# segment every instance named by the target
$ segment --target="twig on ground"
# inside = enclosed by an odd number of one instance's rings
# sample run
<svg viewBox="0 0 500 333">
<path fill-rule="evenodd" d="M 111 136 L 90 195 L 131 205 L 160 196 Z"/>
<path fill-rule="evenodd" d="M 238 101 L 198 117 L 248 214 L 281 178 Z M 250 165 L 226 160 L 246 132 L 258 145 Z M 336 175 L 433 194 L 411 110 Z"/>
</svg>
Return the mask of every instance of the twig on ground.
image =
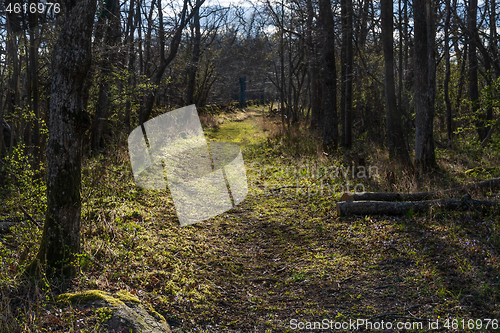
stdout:
<svg viewBox="0 0 500 333">
<path fill-rule="evenodd" d="M 302 186 L 288 185 L 284 185 L 286 186 L 282 186 L 277 188 L 273 188 L 269 189 L 269 191 L 274 192 L 279 192 L 277 191 L 281 192 L 282 189 L 293 188 L 307 188 L 306 186 Z"/>
<path fill-rule="evenodd" d="M 19 206 L 19 207 L 26 217 L 40 229 L 43 230 L 43 227 L 28 213 L 22 205 Z"/>
<path fill-rule="evenodd" d="M 352 275 L 340 281 L 337 282 L 339 283 L 343 283 L 348 281 L 355 277 L 355 275 Z"/>
<path fill-rule="evenodd" d="M 15 248 L 17 247 L 13 245 L 0 238 L 0 242 L 5 245 L 11 248 Z"/>
<path fill-rule="evenodd" d="M 429 321 L 429 319 L 425 318 L 412 317 L 402 316 L 396 313 L 385 313 L 383 314 L 369 318 L 369 320 L 379 319 L 380 318 L 387 317 L 401 319 L 405 319 L 419 321 Z"/>
</svg>

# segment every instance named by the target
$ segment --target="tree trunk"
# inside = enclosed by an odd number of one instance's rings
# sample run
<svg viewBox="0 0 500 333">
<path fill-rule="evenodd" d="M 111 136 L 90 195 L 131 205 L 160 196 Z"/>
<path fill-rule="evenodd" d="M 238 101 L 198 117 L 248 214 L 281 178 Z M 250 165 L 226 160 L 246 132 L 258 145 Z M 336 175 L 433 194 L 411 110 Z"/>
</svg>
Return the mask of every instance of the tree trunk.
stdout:
<svg viewBox="0 0 500 333">
<path fill-rule="evenodd" d="M 390 159 L 397 158 L 406 166 L 410 165 L 410 160 L 405 138 L 403 132 L 401 115 L 398 111 L 396 100 L 395 88 L 394 71 L 393 65 L 394 61 L 393 48 L 393 9 L 392 0 L 381 0 L 382 44 L 383 44 L 385 65 L 385 85 L 386 107 L 386 119 L 387 139 L 389 150 L 389 155 Z"/>
<path fill-rule="evenodd" d="M 445 75 L 444 82 L 444 96 L 446 107 L 447 130 L 448 146 L 451 149 L 453 149 L 452 124 L 452 108 L 449 93 L 449 84 L 451 71 L 450 68 L 450 63 L 449 40 L 449 30 L 451 15 L 450 0 L 446 0 L 446 16 L 444 30 L 445 35 L 444 38 Z"/>
<path fill-rule="evenodd" d="M 455 110 L 459 111 L 461 105 L 462 97 L 462 93 L 464 88 L 465 82 L 466 73 L 467 53 L 467 44 L 465 43 L 464 45 L 463 52 L 460 52 L 457 51 L 458 59 L 460 59 L 461 64 L 460 73 L 457 92 L 455 102 Z M 458 49 L 458 42 L 454 46 L 455 50 L 459 50 Z M 460 53 L 463 55 L 460 57 Z"/>
<path fill-rule="evenodd" d="M 29 33 L 30 38 L 29 51 L 29 55 L 31 86 L 31 105 L 33 113 L 35 116 L 35 122 L 33 127 L 34 141 L 29 143 L 34 145 L 33 154 L 33 165 L 37 168 L 41 160 L 41 150 L 42 146 L 41 144 L 40 125 L 39 98 L 38 75 L 38 47 L 36 39 L 37 19 L 36 15 L 30 11 L 28 15 L 30 28 Z"/>
<path fill-rule="evenodd" d="M 342 60 L 341 69 L 342 76 L 341 99 L 341 113 L 342 135 L 341 137 L 342 145 L 346 147 L 350 147 L 352 143 L 352 81 L 353 59 L 352 36 L 353 32 L 352 25 L 353 14 L 352 7 L 352 0 L 341 0 L 342 20 L 342 39 L 341 56 Z"/>
<path fill-rule="evenodd" d="M 486 126 L 484 131 L 485 135 L 481 142 L 481 146 L 486 146 L 491 138 L 493 131 L 495 126 L 490 125 L 493 119 L 493 107 L 491 104 L 487 106 L 486 113 L 486 121 L 490 124 Z M 489 57 L 484 57 L 483 59 L 485 71 L 486 84 L 490 86 L 494 83 L 494 71 L 491 71 L 491 63 Z M 495 40 L 495 32 L 496 28 L 492 22 L 490 21 L 490 26 L 489 49 L 490 53 L 494 56 L 495 52 L 494 48 Z M 491 0 L 491 5 L 490 10 L 495 11 L 495 0 Z M 495 16 L 490 14 L 490 20 L 495 20 Z"/>
<path fill-rule="evenodd" d="M 399 16 L 398 21 L 399 43 L 398 66 L 399 70 L 398 75 L 398 91 L 397 95 L 398 101 L 398 111 L 402 118 L 402 125 L 403 133 L 405 133 L 405 141 L 407 145 L 407 150 L 409 150 L 410 133 L 413 133 L 413 125 L 410 113 L 410 105 L 408 95 L 408 91 L 413 89 L 411 83 L 407 78 L 410 71 L 409 64 L 409 44 L 411 44 L 409 40 L 408 25 L 408 0 L 398 0 L 398 10 Z"/>
<path fill-rule="evenodd" d="M 498 57 L 497 52 L 497 42 L 498 44 L 497 35 L 497 26 L 496 21 L 497 23 L 496 12 L 496 0 L 490 0 L 490 32 L 489 45 L 490 51 L 494 58 Z"/>
<path fill-rule="evenodd" d="M 109 98 L 110 92 L 110 78 L 113 64 L 116 62 L 116 56 L 114 48 L 119 42 L 120 36 L 119 5 L 118 0 L 107 0 L 106 7 L 101 15 L 107 18 L 106 31 L 104 41 L 104 53 L 101 65 L 102 69 L 101 74 L 101 81 L 99 85 L 99 92 L 96 110 L 91 129 L 91 149 L 93 154 L 97 154 L 102 147 L 101 141 L 103 128 L 107 118 L 110 105 Z"/>
<path fill-rule="evenodd" d="M 360 17 L 361 15 L 360 22 L 361 23 L 359 35 L 359 40 L 357 40 L 357 45 L 359 49 L 364 49 L 368 33 L 368 19 L 370 7 L 371 0 L 361 0 L 360 7 Z"/>
<path fill-rule="evenodd" d="M 90 118 L 86 110 L 89 86 L 87 76 L 91 63 L 91 41 L 96 2 L 92 0 L 83 0 L 76 2 L 66 2 L 66 7 L 62 8 L 64 19 L 57 42 L 52 52 L 52 80 L 49 111 L 49 140 L 47 150 L 47 212 L 39 251 L 36 260 L 27 268 L 27 273 L 36 274 L 39 263 L 46 268 L 46 273 L 52 277 L 73 276 L 75 272 L 75 261 L 80 250 L 80 235 L 81 201 L 80 195 L 81 179 L 81 150 L 83 135 L 90 124 Z"/>
<path fill-rule="evenodd" d="M 14 33 L 13 24 L 8 17 L 11 15 L 7 15 L 7 34 L 8 38 L 6 43 L 7 51 L 8 67 L 10 67 L 10 72 L 12 73 L 8 81 L 6 97 L 6 105 L 7 115 L 14 115 L 16 111 L 16 106 L 19 106 L 21 92 L 20 89 L 20 61 L 18 55 L 18 39 L 17 34 Z M 15 139 L 14 126 L 11 126 L 11 131 L 10 142 L 5 144 L 9 146 L 9 153 L 12 152 L 13 147 L 13 143 Z"/>
<path fill-rule="evenodd" d="M 293 118 L 293 110 L 295 107 L 292 97 L 293 82 L 292 84 L 293 76 L 293 72 L 292 49 L 292 41 L 291 34 L 289 31 L 288 42 L 288 77 L 287 100 L 287 124 L 289 127 L 292 120 L 293 122 L 292 116 Z M 291 29 L 290 25 L 289 24 L 289 29 Z"/>
<path fill-rule="evenodd" d="M 281 3 L 281 9 L 280 44 L 280 75 L 281 79 L 280 90 L 280 104 L 281 118 L 283 129 L 285 126 L 285 84 L 284 51 L 285 53 L 284 46 L 284 1 L 282 0 Z"/>
<path fill-rule="evenodd" d="M 470 0 L 467 13 L 467 21 L 469 37 L 469 52 L 468 56 L 469 64 L 469 94 L 472 110 L 472 114 L 475 115 L 478 113 L 479 105 L 479 101 L 478 78 L 477 74 L 478 70 L 478 63 L 476 51 L 476 42 L 473 36 L 475 36 L 477 13 L 477 0 Z M 484 126 L 483 115 L 478 115 L 480 120 L 476 122 L 477 131 L 480 143 L 485 138 L 486 134 L 486 130 Z"/>
<path fill-rule="evenodd" d="M 336 147 L 338 143 L 338 127 L 336 93 L 336 75 L 334 35 L 334 23 L 330 0 L 319 0 L 319 20 L 321 21 L 323 45 L 323 73 L 322 77 L 324 81 L 323 98 L 323 145 L 325 150 L 329 150 Z"/>
<path fill-rule="evenodd" d="M 310 125 L 313 130 L 319 127 L 321 116 L 321 105 L 318 105 L 318 91 L 317 84 L 318 76 L 316 56 L 316 43 L 313 39 L 312 30 L 313 32 L 313 24 L 314 12 L 312 2 L 312 0 L 307 0 L 307 11 L 306 32 L 308 67 L 309 72 L 310 90 L 310 98 L 311 116 L 311 120 Z"/>
<path fill-rule="evenodd" d="M 401 1 L 403 0 L 398 0 L 398 12 L 399 16 L 397 29 L 399 34 L 398 39 L 398 86 L 397 99 L 398 111 L 402 116 L 403 112 L 403 89 L 404 85 L 403 76 L 404 71 L 403 66 L 403 60 L 404 56 L 403 47 L 404 43 L 403 41 L 405 34 L 403 30 L 403 26 L 404 14 L 402 10 Z"/>
<path fill-rule="evenodd" d="M 428 45 L 433 34 L 429 29 L 432 23 L 432 9 L 430 0 L 415 0 L 413 4 L 414 10 L 414 60 L 415 84 L 414 89 L 415 111 L 416 115 L 415 124 L 416 128 L 415 135 L 415 161 L 418 168 L 425 171 L 435 167 L 436 163 L 435 158 L 433 134 L 434 102 L 434 79 L 432 76 L 435 72 L 431 63 L 434 53 L 431 49 L 434 45 Z"/>
<path fill-rule="evenodd" d="M 489 50 L 493 58 L 497 58 L 496 43 L 497 38 L 496 25 L 496 0 L 490 0 L 490 16 L 489 18 L 490 22 L 489 31 L 490 29 L 489 44 Z M 497 76 L 495 71 L 491 71 L 491 67 L 490 60 L 486 57 L 484 58 L 487 75 L 486 74 L 487 81 L 488 86 L 492 84 L 496 81 Z M 487 133 L 485 137 L 481 143 L 481 146 L 486 146 L 491 138 L 494 130 L 500 119 L 498 117 L 496 124 L 488 126 Z M 487 109 L 486 120 L 493 120 L 493 108 L 491 104 Z"/>
<path fill-rule="evenodd" d="M 152 73 L 150 73 L 151 59 L 151 38 L 153 26 L 153 17 L 154 9 L 156 5 L 156 0 L 152 0 L 150 6 L 150 8 L 147 20 L 148 24 L 147 25 L 147 30 L 145 35 L 144 46 L 145 53 L 144 58 L 144 74 L 148 76 Z"/>
<path fill-rule="evenodd" d="M 129 76 L 128 83 L 128 94 L 125 109 L 124 122 L 124 126 L 127 134 L 130 132 L 130 120 L 132 101 L 134 97 L 135 87 L 135 69 L 134 71 L 135 61 L 136 57 L 134 43 L 135 45 L 135 29 L 138 23 L 137 16 L 134 21 L 135 13 L 134 0 L 130 0 L 129 5 L 129 15 L 128 19 L 129 33 L 127 40 L 129 48 L 128 71 Z M 141 4 L 138 2 L 137 7 Z"/>
<path fill-rule="evenodd" d="M 194 96 L 195 92 L 196 78 L 200 53 L 201 32 L 200 31 L 200 22 L 199 7 L 194 9 L 193 23 L 194 27 L 193 38 L 193 48 L 191 62 L 189 65 L 188 74 L 188 83 L 186 95 L 186 104 L 189 105 L 194 104 L 195 101 Z"/>
</svg>

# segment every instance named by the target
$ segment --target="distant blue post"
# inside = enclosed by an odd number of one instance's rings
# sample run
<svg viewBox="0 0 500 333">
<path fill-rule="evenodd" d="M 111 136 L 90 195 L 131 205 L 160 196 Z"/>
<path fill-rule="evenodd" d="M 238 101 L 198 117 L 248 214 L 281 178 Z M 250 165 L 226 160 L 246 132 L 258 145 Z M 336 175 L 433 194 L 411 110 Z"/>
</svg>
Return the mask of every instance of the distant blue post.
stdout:
<svg viewBox="0 0 500 333">
<path fill-rule="evenodd" d="M 260 100 L 261 104 L 264 104 L 265 102 L 265 96 L 264 92 L 265 90 L 266 78 L 263 79 L 262 89 L 260 91 Z"/>
<path fill-rule="evenodd" d="M 240 97 L 239 104 L 240 102 L 240 107 L 242 107 L 246 106 L 247 97 L 246 96 L 246 77 L 241 77 L 243 78 L 239 78 L 240 88 Z"/>
</svg>

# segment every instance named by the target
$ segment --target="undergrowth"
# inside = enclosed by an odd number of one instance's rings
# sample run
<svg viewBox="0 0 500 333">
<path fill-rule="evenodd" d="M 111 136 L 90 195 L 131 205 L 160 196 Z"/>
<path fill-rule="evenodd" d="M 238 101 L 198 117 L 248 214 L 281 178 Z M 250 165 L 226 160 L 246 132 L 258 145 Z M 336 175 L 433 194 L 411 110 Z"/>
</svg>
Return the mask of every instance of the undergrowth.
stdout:
<svg viewBox="0 0 500 333">
<path fill-rule="evenodd" d="M 278 332 L 291 331 L 291 320 L 315 322 L 324 320 L 345 321 L 361 319 L 423 322 L 452 319 L 500 318 L 500 217 L 492 213 L 433 211 L 400 217 L 380 216 L 353 216 L 338 218 L 335 212 L 335 202 L 345 190 L 388 191 L 411 192 L 446 188 L 499 176 L 497 150 L 457 142 L 456 151 L 437 150 L 439 170 L 424 177 L 413 176 L 391 162 L 383 148 L 360 146 L 326 155 L 309 130 L 301 127 L 283 128 L 277 118 L 263 116 L 261 108 L 251 108 L 223 119 L 214 118 L 218 126 L 206 126 L 205 133 L 208 141 L 231 141 L 241 146 L 247 172 L 249 192 L 242 204 L 216 217 L 187 227 L 180 227 L 169 190 L 144 190 L 135 185 L 126 147 L 118 146 L 103 155 L 85 161 L 82 173 L 82 250 L 78 276 L 64 287 L 47 285 L 35 287 L 18 277 L 24 265 L 36 253 L 40 232 L 32 227 L 21 225 L 1 235 L 0 306 L 0 332 L 35 332 L 39 331 L 92 332 L 100 330 L 103 315 L 94 310 L 55 304 L 54 297 L 58 292 L 94 289 L 108 291 L 127 290 L 164 316 L 175 332 L 267 331 Z M 12 191 L 1 207 L 4 217 L 14 212 L 13 205 L 22 193 Z M 496 193 L 485 193 L 491 199 L 497 199 Z"/>
</svg>

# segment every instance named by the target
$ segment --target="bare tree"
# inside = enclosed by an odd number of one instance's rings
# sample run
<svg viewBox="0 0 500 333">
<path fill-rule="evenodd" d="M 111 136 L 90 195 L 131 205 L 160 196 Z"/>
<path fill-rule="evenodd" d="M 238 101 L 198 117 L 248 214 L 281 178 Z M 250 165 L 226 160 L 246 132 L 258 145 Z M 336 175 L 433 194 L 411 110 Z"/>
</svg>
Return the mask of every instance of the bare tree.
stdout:
<svg viewBox="0 0 500 333">
<path fill-rule="evenodd" d="M 186 25 L 192 18 L 194 16 L 195 12 L 204 2 L 204 0 L 198 0 L 190 14 L 187 13 L 188 5 L 189 0 L 183 0 L 183 7 L 180 14 L 180 20 L 174 30 L 174 35 L 170 43 L 168 54 L 166 54 L 165 46 L 164 23 L 162 18 L 160 16 L 159 27 L 159 35 L 160 47 L 159 51 L 160 57 L 160 63 L 154 74 L 153 74 L 151 79 L 153 86 L 150 92 L 147 93 L 139 118 L 140 125 L 141 124 L 148 120 L 151 114 L 155 100 L 155 96 L 166 68 L 175 58 L 182 38 L 182 32 Z M 159 12 L 162 13 L 161 1 L 158 0 L 158 4 Z"/>
</svg>

